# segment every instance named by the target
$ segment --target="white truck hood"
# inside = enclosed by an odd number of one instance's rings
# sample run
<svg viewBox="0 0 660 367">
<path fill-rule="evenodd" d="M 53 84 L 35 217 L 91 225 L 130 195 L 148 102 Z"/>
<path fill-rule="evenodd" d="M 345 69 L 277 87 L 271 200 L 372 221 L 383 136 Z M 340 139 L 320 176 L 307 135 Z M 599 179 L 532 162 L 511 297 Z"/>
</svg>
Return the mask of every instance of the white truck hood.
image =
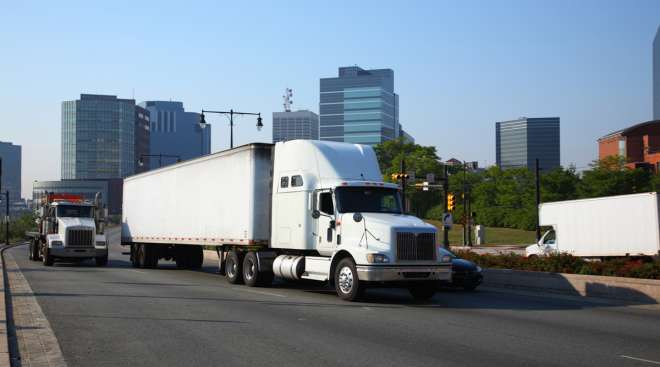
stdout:
<svg viewBox="0 0 660 367">
<path fill-rule="evenodd" d="M 376 226 L 383 226 L 395 228 L 405 228 L 418 230 L 422 231 L 427 230 L 435 230 L 434 226 L 427 223 L 416 217 L 408 215 L 383 213 L 361 213 L 366 222 L 367 228 L 373 225 Z M 352 220 L 352 213 L 345 220 L 349 219 Z"/>
<path fill-rule="evenodd" d="M 95 228 L 95 223 L 93 218 L 66 217 L 58 217 L 60 228 L 84 227 L 91 228 Z"/>
</svg>

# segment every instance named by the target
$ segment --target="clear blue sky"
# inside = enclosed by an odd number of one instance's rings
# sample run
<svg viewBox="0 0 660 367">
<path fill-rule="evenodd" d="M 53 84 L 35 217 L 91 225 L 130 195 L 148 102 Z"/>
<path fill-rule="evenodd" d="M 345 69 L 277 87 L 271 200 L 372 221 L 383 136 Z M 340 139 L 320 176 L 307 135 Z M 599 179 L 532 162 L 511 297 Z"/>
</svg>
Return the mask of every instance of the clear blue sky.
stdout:
<svg viewBox="0 0 660 367">
<path fill-rule="evenodd" d="M 562 163 L 584 167 L 597 156 L 596 138 L 609 132 L 651 118 L 651 46 L 660 21 L 660 1 L 406 1 L 266 1 L 262 2 L 130 1 L 95 2 L 5 1 L 0 10 L 0 139 L 23 145 L 23 196 L 30 196 L 32 180 L 60 179 L 60 105 L 63 100 L 77 99 L 80 93 L 114 94 L 123 98 L 181 100 L 187 110 L 231 108 L 264 113 L 266 128 L 257 133 L 253 119 L 240 120 L 235 134 L 236 142 L 271 141 L 271 112 L 281 110 L 281 96 L 285 87 L 294 88 L 294 108 L 318 111 L 319 77 L 336 76 L 338 66 L 357 64 L 365 68 L 392 68 L 395 73 L 395 89 L 400 95 L 400 120 L 420 144 L 436 146 L 440 156 L 494 163 L 494 122 L 519 117 L 561 116 Z M 220 116 L 213 116 L 213 151 L 228 147 L 228 122 Z"/>
</svg>

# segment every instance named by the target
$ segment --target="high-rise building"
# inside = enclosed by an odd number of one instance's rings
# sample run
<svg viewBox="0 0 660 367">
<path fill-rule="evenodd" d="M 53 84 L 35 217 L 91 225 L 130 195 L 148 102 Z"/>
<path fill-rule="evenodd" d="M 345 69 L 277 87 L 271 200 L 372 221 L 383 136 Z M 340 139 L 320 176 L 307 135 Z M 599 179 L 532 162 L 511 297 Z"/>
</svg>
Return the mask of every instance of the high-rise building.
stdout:
<svg viewBox="0 0 660 367">
<path fill-rule="evenodd" d="M 10 201 L 17 201 L 21 199 L 21 189 L 22 151 L 20 145 L 15 145 L 9 142 L 0 142 L 0 158 L 2 158 L 2 173 L 0 189 L 3 195 L 8 190 L 10 194 Z"/>
<path fill-rule="evenodd" d="M 273 112 L 273 143 L 297 139 L 304 139 L 319 140 L 319 118 L 317 114 L 311 111 L 305 110 L 294 111 Z"/>
<path fill-rule="evenodd" d="M 138 104 L 150 112 L 150 155 L 150 168 L 152 169 L 176 163 L 177 158 L 169 157 L 156 157 L 160 155 L 176 156 L 183 160 L 189 159 L 209 154 L 211 149 L 211 125 L 207 123 L 204 128 L 199 127 L 200 114 L 185 111 L 182 102 L 164 101 L 146 101 Z"/>
<path fill-rule="evenodd" d="M 148 171 L 150 168 L 150 161 L 146 155 L 150 154 L 150 112 L 139 105 L 135 107 L 135 149 L 134 147 L 135 155 L 135 174 Z"/>
<path fill-rule="evenodd" d="M 80 100 L 66 101 L 62 102 L 62 162 L 61 171 L 62 179 L 96 179 L 121 178 L 133 174 L 135 167 L 134 141 L 135 123 L 135 101 L 131 99 L 121 99 L 111 95 L 101 95 L 81 94 Z"/>
<path fill-rule="evenodd" d="M 496 122 L 496 163 L 501 169 L 526 167 L 531 169 L 535 168 L 535 160 L 539 159 L 540 170 L 550 170 L 560 166 L 560 117 L 534 118 L 522 117 L 511 121 Z"/>
<path fill-rule="evenodd" d="M 377 144 L 387 140 L 391 140 L 399 137 L 399 119 L 398 96 L 394 91 L 394 72 L 390 69 L 378 69 L 366 70 L 356 66 L 339 68 L 338 77 L 320 79 L 320 140 L 327 140 L 366 144 Z"/>
<path fill-rule="evenodd" d="M 653 120 L 660 120 L 660 28 L 659 26 L 653 43 L 653 110 Z"/>
</svg>

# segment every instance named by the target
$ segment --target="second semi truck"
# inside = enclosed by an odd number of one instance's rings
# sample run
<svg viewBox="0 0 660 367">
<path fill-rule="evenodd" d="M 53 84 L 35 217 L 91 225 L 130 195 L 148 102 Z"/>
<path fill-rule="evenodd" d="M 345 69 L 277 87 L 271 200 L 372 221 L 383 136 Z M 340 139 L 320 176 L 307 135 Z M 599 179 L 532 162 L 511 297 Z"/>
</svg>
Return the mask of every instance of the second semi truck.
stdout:
<svg viewBox="0 0 660 367">
<path fill-rule="evenodd" d="M 250 286 L 271 284 L 274 276 L 292 280 L 305 279 L 331 282 L 342 299 L 356 300 L 369 285 L 405 286 L 416 299 L 428 299 L 434 295 L 438 281 L 449 281 L 451 277 L 451 259 L 438 250 L 435 227 L 402 212 L 400 192 L 397 185 L 383 182 L 374 151 L 371 147 L 355 144 L 301 140 L 274 144 L 251 144 L 125 178 L 123 197 L 122 245 L 130 246 L 132 264 L 137 267 L 155 267 L 160 259 L 174 260 L 179 268 L 200 268 L 203 261 L 203 246 L 213 246 L 218 252 L 220 271 L 232 283 L 244 283 Z"/>
</svg>

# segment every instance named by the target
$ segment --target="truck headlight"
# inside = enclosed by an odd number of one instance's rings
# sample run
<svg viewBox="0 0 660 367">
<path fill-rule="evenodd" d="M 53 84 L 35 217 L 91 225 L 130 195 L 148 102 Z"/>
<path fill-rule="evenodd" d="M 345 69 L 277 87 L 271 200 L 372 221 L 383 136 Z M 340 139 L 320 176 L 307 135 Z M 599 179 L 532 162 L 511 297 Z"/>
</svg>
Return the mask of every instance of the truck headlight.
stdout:
<svg viewBox="0 0 660 367">
<path fill-rule="evenodd" d="M 102 241 L 97 241 L 96 243 L 96 247 L 97 246 L 105 247 L 106 246 L 106 242 Z"/>
<path fill-rule="evenodd" d="M 63 244 L 63 242 L 61 241 L 52 241 L 51 244 L 53 246 L 62 246 Z"/>
<path fill-rule="evenodd" d="M 367 254 L 367 261 L 370 263 L 389 263 L 389 259 L 386 255 L 377 253 L 375 254 L 371 253 L 373 254 Z"/>
<path fill-rule="evenodd" d="M 442 255 L 441 261 L 444 263 L 451 263 L 452 259 L 451 256 L 445 255 L 443 257 Z"/>
</svg>

